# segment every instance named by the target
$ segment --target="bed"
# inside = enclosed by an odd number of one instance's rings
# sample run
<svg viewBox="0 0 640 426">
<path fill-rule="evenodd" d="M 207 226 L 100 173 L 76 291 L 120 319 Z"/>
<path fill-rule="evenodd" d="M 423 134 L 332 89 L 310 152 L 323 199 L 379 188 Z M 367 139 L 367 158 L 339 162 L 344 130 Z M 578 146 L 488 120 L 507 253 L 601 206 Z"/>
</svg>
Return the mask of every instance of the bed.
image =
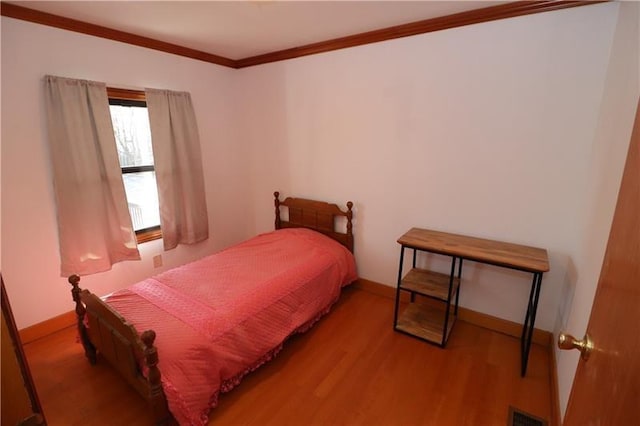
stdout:
<svg viewBox="0 0 640 426">
<path fill-rule="evenodd" d="M 239 383 L 244 376 L 275 356 L 288 336 L 305 331 L 328 312 L 339 297 L 341 288 L 357 279 L 353 254 L 352 203 L 348 201 L 346 212 L 334 204 L 297 198 L 279 199 L 279 193 L 275 192 L 275 231 L 263 234 L 207 257 L 167 271 L 101 298 L 79 287 L 79 276 L 69 277 L 76 308 L 78 332 L 87 358 L 93 365 L 98 355 L 111 363 L 128 382 L 148 401 L 155 425 L 176 421 L 182 425 L 206 425 L 209 410 L 216 406 L 220 393 L 227 392 Z M 344 222 L 345 232 L 336 230 L 337 217 Z"/>
</svg>

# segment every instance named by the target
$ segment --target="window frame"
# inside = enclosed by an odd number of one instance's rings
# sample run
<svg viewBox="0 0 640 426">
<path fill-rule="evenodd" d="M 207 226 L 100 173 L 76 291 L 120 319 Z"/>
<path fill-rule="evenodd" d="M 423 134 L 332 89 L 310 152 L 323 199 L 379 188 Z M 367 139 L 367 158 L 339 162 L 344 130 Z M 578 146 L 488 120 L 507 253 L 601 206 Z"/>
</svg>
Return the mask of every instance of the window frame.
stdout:
<svg viewBox="0 0 640 426">
<path fill-rule="evenodd" d="M 145 91 L 107 87 L 107 92 L 109 105 L 118 105 L 147 107 Z M 163 238 L 160 225 L 156 226 L 142 229 L 135 231 L 137 243 L 139 244 Z M 155 171 L 155 165 L 145 166 L 121 167 L 122 174 L 131 173 Z"/>
</svg>

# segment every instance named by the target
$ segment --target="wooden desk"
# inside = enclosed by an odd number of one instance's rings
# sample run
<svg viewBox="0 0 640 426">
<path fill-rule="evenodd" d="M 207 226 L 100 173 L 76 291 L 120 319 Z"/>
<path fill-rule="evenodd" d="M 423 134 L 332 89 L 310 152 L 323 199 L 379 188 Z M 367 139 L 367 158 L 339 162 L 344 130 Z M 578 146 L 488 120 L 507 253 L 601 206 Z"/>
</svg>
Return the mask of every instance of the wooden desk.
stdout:
<svg viewBox="0 0 640 426">
<path fill-rule="evenodd" d="M 526 374 L 528 359 L 532 338 L 543 273 L 549 271 L 547 251 L 544 249 L 423 229 L 413 228 L 397 240 L 401 248 L 394 318 L 394 329 L 445 347 L 446 343 L 457 313 L 463 259 L 533 273 L 533 278 L 521 338 L 521 376 Z M 436 273 L 427 270 L 416 268 L 416 251 L 429 252 L 452 257 L 451 271 L 449 275 Z M 410 291 L 412 303 L 416 294 L 447 302 L 443 312 L 434 312 L 413 303 L 399 316 L 399 300 L 401 291 Z M 413 269 L 403 277 L 404 248 L 413 249 Z"/>
</svg>

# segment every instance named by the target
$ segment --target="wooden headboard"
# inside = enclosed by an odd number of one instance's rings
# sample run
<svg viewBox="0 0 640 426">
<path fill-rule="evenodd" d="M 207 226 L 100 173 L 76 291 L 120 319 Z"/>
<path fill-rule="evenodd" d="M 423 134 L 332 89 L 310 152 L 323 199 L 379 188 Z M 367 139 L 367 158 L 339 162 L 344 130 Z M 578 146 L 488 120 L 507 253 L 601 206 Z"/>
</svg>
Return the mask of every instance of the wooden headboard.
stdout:
<svg viewBox="0 0 640 426">
<path fill-rule="evenodd" d="M 353 214 L 352 210 L 353 204 L 350 200 L 347 203 L 347 211 L 343 211 L 335 204 L 330 204 L 325 202 L 289 197 L 282 201 L 279 200 L 279 192 L 274 192 L 275 202 L 275 229 L 302 227 L 312 229 L 322 233 L 339 242 L 353 252 L 354 248 L 354 242 L 352 230 L 352 222 Z M 336 216 L 341 216 L 346 217 L 346 232 L 340 232 L 336 230 L 335 223 Z M 280 206 L 284 206 L 288 208 L 288 221 L 282 220 L 280 214 Z"/>
</svg>

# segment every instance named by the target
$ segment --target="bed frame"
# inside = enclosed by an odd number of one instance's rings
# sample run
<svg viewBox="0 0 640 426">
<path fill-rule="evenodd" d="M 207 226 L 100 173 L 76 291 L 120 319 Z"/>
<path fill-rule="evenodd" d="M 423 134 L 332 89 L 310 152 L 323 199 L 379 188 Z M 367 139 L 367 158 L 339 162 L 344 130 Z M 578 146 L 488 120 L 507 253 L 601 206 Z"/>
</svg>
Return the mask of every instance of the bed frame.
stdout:
<svg viewBox="0 0 640 426">
<path fill-rule="evenodd" d="M 149 405 L 154 424 L 159 425 L 175 424 L 174 420 L 168 409 L 167 401 L 161 385 L 161 374 L 158 368 L 158 351 L 154 345 L 156 334 L 153 330 L 146 330 L 140 335 L 130 323 L 101 299 L 87 290 L 79 287 L 80 276 L 72 275 L 68 280 L 72 286 L 71 290 L 76 312 L 78 333 L 86 356 L 91 364 L 96 364 L 98 353 L 110 363 L 141 396 L 146 399 Z M 347 211 L 342 211 L 336 204 L 290 197 L 283 201 L 279 201 L 279 193 L 275 192 L 275 229 L 302 227 L 312 229 L 322 233 L 341 243 L 352 252 L 354 243 L 352 231 L 352 201 L 347 202 Z M 346 232 L 338 232 L 335 227 L 335 217 L 346 217 Z M 281 220 L 281 207 L 288 207 L 288 220 Z M 141 370 L 141 364 L 148 372 L 145 378 Z"/>
</svg>

